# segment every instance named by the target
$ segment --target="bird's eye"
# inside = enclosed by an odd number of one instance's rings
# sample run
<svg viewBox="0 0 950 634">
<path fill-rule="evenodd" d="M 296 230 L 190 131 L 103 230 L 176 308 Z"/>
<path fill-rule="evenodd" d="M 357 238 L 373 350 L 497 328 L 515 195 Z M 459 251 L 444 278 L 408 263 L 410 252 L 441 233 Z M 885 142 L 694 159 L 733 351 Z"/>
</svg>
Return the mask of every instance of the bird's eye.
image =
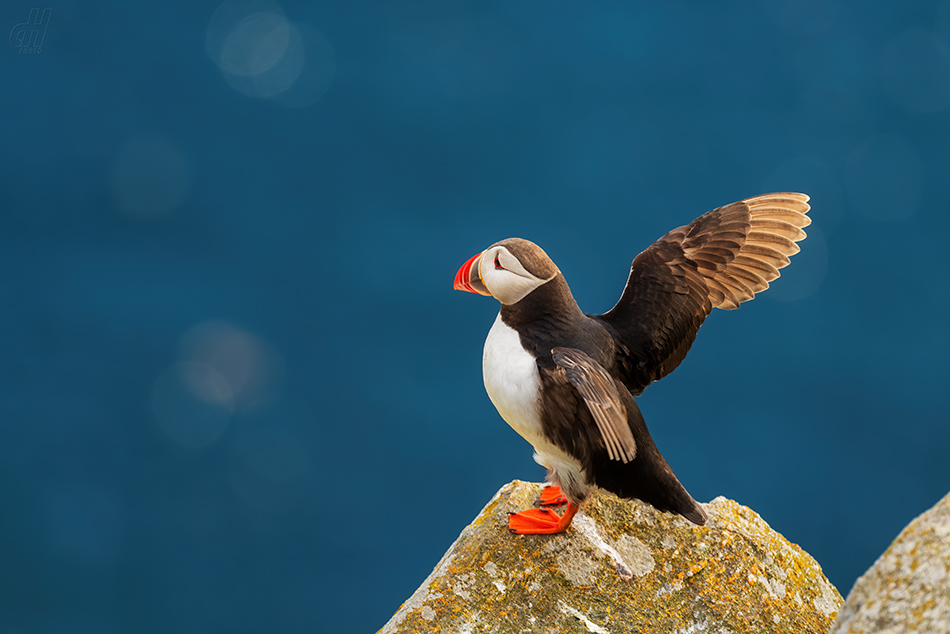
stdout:
<svg viewBox="0 0 950 634">
<path fill-rule="evenodd" d="M 494 259 L 494 268 L 497 270 L 504 270 L 504 268 L 500 263 L 498 255 L 496 255 Z"/>
</svg>

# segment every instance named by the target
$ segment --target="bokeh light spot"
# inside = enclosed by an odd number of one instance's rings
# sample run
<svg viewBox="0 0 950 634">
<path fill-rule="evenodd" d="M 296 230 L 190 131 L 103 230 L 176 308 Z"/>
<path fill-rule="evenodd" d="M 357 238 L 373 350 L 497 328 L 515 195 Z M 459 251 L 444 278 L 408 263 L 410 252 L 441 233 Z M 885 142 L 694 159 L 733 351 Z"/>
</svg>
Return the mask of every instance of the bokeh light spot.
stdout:
<svg viewBox="0 0 950 634">
<path fill-rule="evenodd" d="M 206 400 L 238 409 L 246 409 L 259 406 L 273 400 L 282 380 L 284 364 L 282 358 L 270 345 L 248 332 L 222 321 L 208 321 L 193 327 L 183 335 L 179 345 L 179 354 L 181 359 L 211 368 L 226 383 L 224 388 L 197 376 L 189 379 L 192 391 Z"/>
<path fill-rule="evenodd" d="M 256 69 L 257 73 L 265 71 L 274 65 L 283 54 L 283 50 L 276 51 L 275 47 L 274 34 L 267 36 L 266 29 L 263 35 L 264 42 L 259 43 L 255 41 L 262 35 L 261 28 L 269 23 L 274 27 L 279 22 L 287 23 L 284 12 L 278 3 L 272 0 L 227 0 L 219 5 L 212 17 L 206 32 L 205 44 L 207 53 L 218 67 L 231 73 L 242 73 L 240 66 L 234 64 L 240 59 L 248 59 L 252 57 L 250 49 L 242 51 L 240 45 L 245 45 L 270 58 L 269 63 L 263 59 L 256 64 L 248 64 L 248 68 Z M 229 61 L 224 63 L 226 48 Z M 250 19 L 256 16 L 273 16 Z M 289 31 L 285 36 L 289 38 Z M 270 40 L 269 47 L 266 40 Z M 284 49 L 287 42 L 285 38 Z"/>
<path fill-rule="evenodd" d="M 268 11 L 251 15 L 242 20 L 229 34 L 224 43 L 221 54 L 220 66 L 223 71 L 234 75 L 247 76 L 259 75 L 273 68 L 281 59 L 287 50 L 290 39 L 290 25 L 283 16 Z"/>
<path fill-rule="evenodd" d="M 297 80 L 304 66 L 305 50 L 302 37 L 296 26 L 285 22 L 287 33 L 287 44 L 283 54 L 277 62 L 263 72 L 252 74 L 240 74 L 230 73 L 223 68 L 225 79 L 234 89 L 248 96 L 260 98 L 269 98 L 274 97 L 288 90 Z"/>
<path fill-rule="evenodd" d="M 278 3 L 265 0 L 228 0 L 220 5 L 210 21 L 206 35 L 206 50 L 230 86 L 242 94 L 256 98 L 273 99 L 276 104 L 288 107 L 303 107 L 318 101 L 327 90 L 336 72 L 336 62 L 332 47 L 323 35 L 310 26 L 290 23 Z"/>
<path fill-rule="evenodd" d="M 265 342 L 248 332 L 221 321 L 208 321 L 193 327 L 182 336 L 178 346 L 179 362 L 164 372 L 154 383 L 152 391 L 152 405 L 156 420 L 170 438 L 183 446 L 193 449 L 209 446 L 219 440 L 231 423 L 233 412 L 253 409 L 266 405 L 276 398 L 283 375 L 283 362 L 279 354 Z"/>
<path fill-rule="evenodd" d="M 234 393 L 228 381 L 213 366 L 200 362 L 185 362 L 179 366 L 181 377 L 191 390 L 193 394 L 205 402 L 219 405 L 228 409 L 233 408 Z"/>
</svg>

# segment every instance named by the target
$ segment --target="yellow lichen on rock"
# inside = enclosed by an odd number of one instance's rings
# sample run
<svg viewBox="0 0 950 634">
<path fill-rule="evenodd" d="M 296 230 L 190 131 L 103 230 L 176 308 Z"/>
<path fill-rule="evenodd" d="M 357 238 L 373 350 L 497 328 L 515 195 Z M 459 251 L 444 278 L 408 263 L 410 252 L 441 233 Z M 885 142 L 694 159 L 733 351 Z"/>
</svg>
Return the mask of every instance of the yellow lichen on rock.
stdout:
<svg viewBox="0 0 950 634">
<path fill-rule="evenodd" d="M 599 493 L 592 495 L 565 534 L 547 536 L 515 536 L 507 530 L 508 513 L 536 505 L 542 485 L 516 481 L 503 487 L 470 526 L 466 527 L 430 575 L 381 630 L 381 634 L 401 632 L 628 632 L 632 631 L 826 634 L 843 600 L 809 555 L 783 538 L 752 511 L 722 497 L 704 505 L 710 521 L 700 528 L 680 517 L 660 512 L 645 504 Z"/>
</svg>

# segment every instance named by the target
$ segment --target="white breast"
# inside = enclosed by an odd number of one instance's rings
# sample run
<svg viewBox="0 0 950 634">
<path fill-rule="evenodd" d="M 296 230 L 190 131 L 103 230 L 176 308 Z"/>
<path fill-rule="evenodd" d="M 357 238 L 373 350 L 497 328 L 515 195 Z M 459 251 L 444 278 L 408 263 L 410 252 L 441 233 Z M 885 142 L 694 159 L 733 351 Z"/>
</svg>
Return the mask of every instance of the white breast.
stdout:
<svg viewBox="0 0 950 634">
<path fill-rule="evenodd" d="M 555 484 L 560 484 L 575 501 L 582 500 L 589 490 L 578 461 L 546 439 L 541 431 L 540 400 L 541 383 L 535 358 L 522 347 L 518 332 L 503 323 L 500 312 L 490 331 L 484 347 L 483 362 L 483 377 L 487 393 L 503 419 L 535 448 L 534 460 L 549 469 L 548 479 Z"/>
<path fill-rule="evenodd" d="M 483 380 L 489 397 L 504 420 L 518 433 L 536 447 L 541 439 L 541 431 L 539 410 L 541 385 L 535 358 L 522 347 L 518 332 L 503 323 L 500 312 L 489 333 L 485 344 L 483 358 Z"/>
</svg>

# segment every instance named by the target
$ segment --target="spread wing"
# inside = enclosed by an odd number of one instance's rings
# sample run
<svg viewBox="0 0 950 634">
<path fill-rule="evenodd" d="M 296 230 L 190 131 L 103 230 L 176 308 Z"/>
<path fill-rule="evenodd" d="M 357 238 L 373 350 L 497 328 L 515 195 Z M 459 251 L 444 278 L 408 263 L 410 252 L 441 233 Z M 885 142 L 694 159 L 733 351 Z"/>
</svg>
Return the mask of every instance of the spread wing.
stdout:
<svg viewBox="0 0 950 634">
<path fill-rule="evenodd" d="M 639 395 L 646 386 L 671 372 L 685 357 L 703 321 L 713 308 L 734 309 L 768 287 L 769 282 L 779 277 L 779 269 L 789 264 L 789 257 L 800 250 L 796 243 L 807 236 L 801 228 L 810 225 L 808 196 L 796 193 L 773 193 L 743 200 L 708 212 L 687 225 L 673 230 L 660 238 L 634 259 L 626 286 L 617 305 L 599 318 L 613 328 L 622 350 L 619 370 L 626 385 L 634 395 Z"/>
<path fill-rule="evenodd" d="M 582 397 L 595 422 L 604 442 L 609 458 L 627 463 L 636 457 L 636 443 L 627 420 L 627 413 L 613 379 L 607 371 L 584 352 L 573 348 L 556 347 L 552 351 L 552 356 L 556 365 L 564 369 L 567 379 Z"/>
</svg>

